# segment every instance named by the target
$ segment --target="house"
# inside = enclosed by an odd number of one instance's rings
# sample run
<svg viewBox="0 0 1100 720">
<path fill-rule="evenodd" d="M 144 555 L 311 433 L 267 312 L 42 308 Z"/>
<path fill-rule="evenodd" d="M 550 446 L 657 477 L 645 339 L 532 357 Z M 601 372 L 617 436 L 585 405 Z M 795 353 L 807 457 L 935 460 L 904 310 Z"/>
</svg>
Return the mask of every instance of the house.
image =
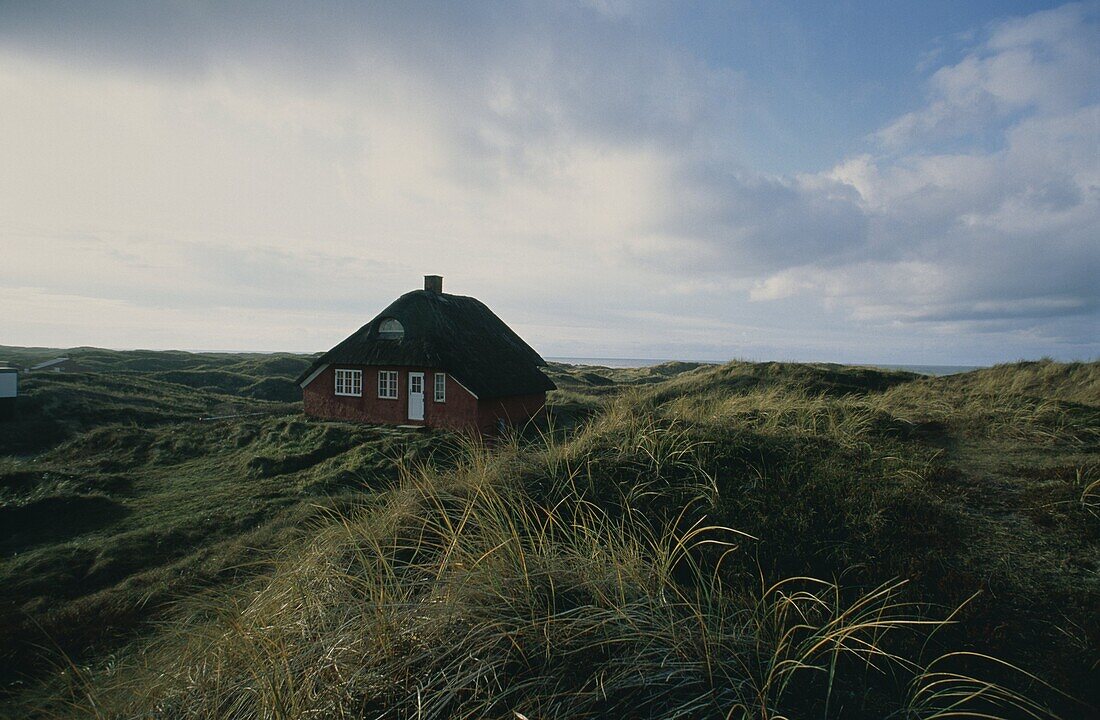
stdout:
<svg viewBox="0 0 1100 720">
<path fill-rule="evenodd" d="M 306 414 L 321 418 L 404 425 L 419 425 L 490 432 L 505 424 L 519 424 L 543 411 L 547 392 L 556 386 L 540 369 L 547 363 L 485 305 L 475 298 L 442 293 L 442 276 L 426 275 L 424 288 L 401 296 L 367 324 L 316 360 L 299 378 Z"/>
<path fill-rule="evenodd" d="M 18 369 L 5 366 L 0 366 L 0 417 L 7 416 L 13 411 L 18 393 Z"/>
</svg>

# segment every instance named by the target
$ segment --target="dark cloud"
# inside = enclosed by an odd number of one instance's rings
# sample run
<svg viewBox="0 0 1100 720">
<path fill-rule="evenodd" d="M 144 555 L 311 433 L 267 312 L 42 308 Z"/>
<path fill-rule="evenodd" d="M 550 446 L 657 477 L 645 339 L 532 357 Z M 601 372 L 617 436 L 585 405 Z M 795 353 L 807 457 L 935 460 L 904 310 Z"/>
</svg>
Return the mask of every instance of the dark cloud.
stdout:
<svg viewBox="0 0 1100 720">
<path fill-rule="evenodd" d="M 850 186 L 827 180 L 808 183 L 798 179 L 771 178 L 740 172 L 725 173 L 701 163 L 687 169 L 670 182 L 669 215 L 655 230 L 660 233 L 704 242 L 712 251 L 694 270 L 714 269 L 740 276 L 754 276 L 808 263 L 829 265 L 857 256 L 866 248 L 869 219 L 858 204 L 858 194 Z"/>
</svg>

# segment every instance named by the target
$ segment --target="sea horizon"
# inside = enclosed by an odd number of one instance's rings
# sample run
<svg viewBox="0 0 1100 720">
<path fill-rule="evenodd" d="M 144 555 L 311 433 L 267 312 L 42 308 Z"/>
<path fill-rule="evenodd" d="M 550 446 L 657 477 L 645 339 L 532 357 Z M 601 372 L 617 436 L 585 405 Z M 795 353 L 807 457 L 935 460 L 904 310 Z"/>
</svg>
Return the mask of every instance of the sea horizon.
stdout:
<svg viewBox="0 0 1100 720">
<path fill-rule="evenodd" d="M 707 360 L 676 358 L 636 358 L 547 356 L 545 360 L 572 365 L 617 368 L 636 368 L 653 366 L 668 362 L 695 362 L 703 364 L 719 365 L 732 360 Z M 888 370 L 897 370 L 935 376 L 942 376 L 963 373 L 987 367 L 989 365 L 902 364 L 863 362 L 849 363 L 829 361 L 798 361 L 810 364 L 833 364 L 854 367 L 864 367 Z"/>
</svg>

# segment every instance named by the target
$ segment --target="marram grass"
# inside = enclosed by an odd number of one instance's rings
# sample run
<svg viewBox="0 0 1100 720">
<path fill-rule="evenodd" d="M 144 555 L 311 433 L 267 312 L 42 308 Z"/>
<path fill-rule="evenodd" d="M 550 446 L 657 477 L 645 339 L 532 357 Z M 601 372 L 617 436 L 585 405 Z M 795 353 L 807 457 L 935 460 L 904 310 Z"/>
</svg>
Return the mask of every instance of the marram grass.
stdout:
<svg viewBox="0 0 1100 720">
<path fill-rule="evenodd" d="M 544 435 L 531 444 L 516 437 L 491 449 L 471 441 L 447 471 L 423 463 L 404 467 L 397 485 L 354 514 L 334 514 L 316 528 L 309 542 L 287 554 L 268 578 L 230 598 L 197 603 L 140 651 L 93 673 L 71 668 L 69 704 L 49 710 L 55 716 L 95 718 L 732 718 L 771 720 L 802 718 L 1046 718 L 1054 715 L 1029 693 L 1042 682 L 993 658 L 958 652 L 925 659 L 921 647 L 950 619 L 932 620 L 905 598 L 906 583 L 900 580 L 860 591 L 838 582 L 797 576 L 771 584 L 729 569 L 726 559 L 742 551 L 745 534 L 707 521 L 717 488 L 700 462 L 707 450 L 678 427 L 613 412 L 597 422 L 612 423 L 649 496 L 662 496 L 680 508 L 667 522 L 655 522 L 630 493 L 611 503 L 593 498 L 575 449 Z M 1023 689 L 982 678 L 986 666 L 1020 679 Z M 517 477 L 551 478 L 535 497 Z M 582 449 L 606 428 L 592 427 L 572 440 Z M 659 482 L 669 474 L 694 480 L 674 489 Z"/>
</svg>

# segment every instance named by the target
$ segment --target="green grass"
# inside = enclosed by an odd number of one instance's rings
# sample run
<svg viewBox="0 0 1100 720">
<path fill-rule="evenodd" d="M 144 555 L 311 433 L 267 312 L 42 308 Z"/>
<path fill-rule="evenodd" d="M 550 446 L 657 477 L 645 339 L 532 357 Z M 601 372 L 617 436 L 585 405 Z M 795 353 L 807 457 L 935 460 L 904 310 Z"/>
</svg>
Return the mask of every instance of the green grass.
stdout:
<svg viewBox="0 0 1100 720">
<path fill-rule="evenodd" d="M 17 416 L 0 422 L 0 674 L 7 692 L 17 692 L 61 652 L 76 659 L 117 645 L 178 598 L 262 572 L 272 553 L 292 542 L 318 514 L 357 501 L 364 488 L 396 477 L 395 461 L 432 451 L 432 440 L 418 434 L 341 424 L 307 422 L 300 416 L 300 404 L 274 402 L 162 380 L 162 371 L 117 370 L 134 362 L 133 354 L 96 351 L 102 362 L 117 361 L 110 371 L 24 375 Z M 250 384 L 262 381 L 273 359 L 219 355 L 225 367 L 251 366 Z M 153 368 L 167 364 L 147 355 Z M 199 418 L 237 416 L 208 422 Z M 195 363 L 212 362 L 203 355 Z"/>
<path fill-rule="evenodd" d="M 300 391 L 292 381 L 310 365 L 315 356 L 285 353 L 193 353 L 181 351 L 116 351 L 85 347 L 64 349 L 30 348 L 0 346 L 0 362 L 19 368 L 28 368 L 43 361 L 66 356 L 83 371 L 99 374 L 111 374 L 115 380 L 137 379 L 139 384 L 153 381 L 158 386 L 156 396 L 162 397 L 160 383 L 171 383 L 202 390 L 208 393 L 291 403 L 300 400 Z M 46 371 L 24 376 L 33 380 L 51 374 Z"/>
<path fill-rule="evenodd" d="M 17 587 L 20 616 L 70 641 L 45 655 L 60 666 L 15 689 L 11 712 L 56 717 L 652 717 L 815 718 L 1082 717 L 1100 704 L 1094 679 L 1100 650 L 1100 412 L 1097 364 L 1021 363 L 944 378 L 825 365 L 731 363 L 722 367 L 673 364 L 645 369 L 551 367 L 557 385 L 547 422 L 486 446 L 447 435 L 406 435 L 362 426 L 304 420 L 291 407 L 151 377 L 194 369 L 147 357 L 148 399 L 173 392 L 160 421 L 124 423 L 102 408 L 146 403 L 135 385 L 118 388 L 65 422 L 66 439 L 43 450 L 0 460 L 0 510 L 28 515 L 0 564 L 0 587 Z M 271 414 L 204 424 L 193 417 L 222 398 Z M 76 378 L 32 389 L 46 408 L 51 389 L 93 380 Z M 35 535 L 36 518 L 59 521 Z M 24 644 L 12 663 L 33 656 Z"/>
<path fill-rule="evenodd" d="M 114 427 L 92 431 L 32 461 L 0 465 L 0 478 L 5 483 L 0 590 L 4 660 L 22 668 L 24 643 L 56 644 L 71 654 L 110 636 L 131 630 L 135 621 L 156 612 L 165 602 L 193 589 L 249 573 L 249 565 L 266 559 L 266 551 L 285 545 L 309 518 L 358 494 L 362 488 L 392 476 L 394 459 L 429 448 L 426 438 L 342 425 L 308 424 L 291 417 L 158 428 Z"/>
</svg>

